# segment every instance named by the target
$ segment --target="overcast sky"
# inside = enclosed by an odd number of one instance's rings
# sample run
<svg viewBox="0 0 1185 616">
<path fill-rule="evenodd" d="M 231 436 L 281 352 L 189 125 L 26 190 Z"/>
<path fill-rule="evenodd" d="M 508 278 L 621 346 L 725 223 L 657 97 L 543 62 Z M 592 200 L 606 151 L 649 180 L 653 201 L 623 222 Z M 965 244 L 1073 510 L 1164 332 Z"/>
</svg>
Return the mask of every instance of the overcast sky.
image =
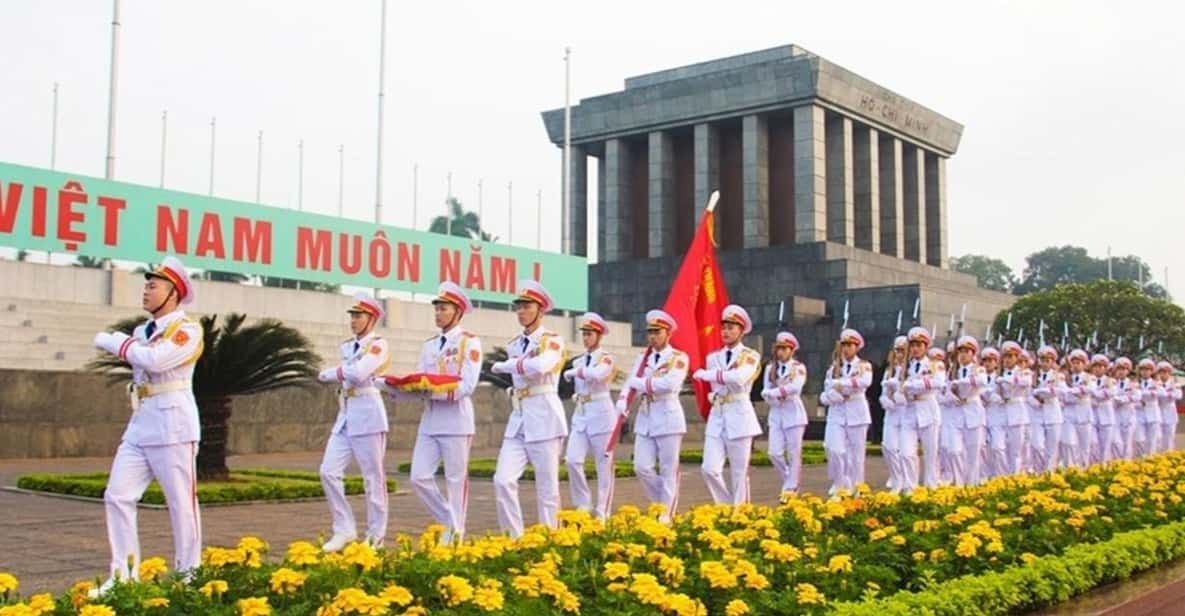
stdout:
<svg viewBox="0 0 1185 616">
<path fill-rule="evenodd" d="M 642 2 L 389 2 L 384 198 L 387 224 L 412 224 L 412 165 L 419 163 L 419 228 L 441 209 L 451 169 L 454 194 L 476 209 L 479 178 L 484 178 L 484 212 L 491 232 L 507 238 L 507 182 L 514 183 L 514 243 L 534 246 L 536 191 L 543 190 L 543 249 L 558 250 L 560 154 L 547 140 L 538 112 L 563 105 L 563 46 L 572 46 L 574 99 L 620 90 L 628 76 L 793 42 L 966 125 L 961 147 L 948 166 L 951 256 L 977 252 L 1003 258 L 1020 273 L 1025 254 L 1050 245 L 1075 243 L 1102 257 L 1110 244 L 1116 254 L 1137 253 L 1150 263 L 1159 282 L 1168 266 L 1170 292 L 1185 299 L 1185 269 L 1177 264 L 1185 218 L 1185 56 L 1185 10 L 1167 2 Z M 210 117 L 217 116 L 216 196 L 254 200 L 257 131 L 264 131 L 263 202 L 296 207 L 298 139 L 305 143 L 304 209 L 333 214 L 338 208 L 338 144 L 345 145 L 345 214 L 357 218 L 373 217 L 380 0 L 170 2 L 125 0 L 122 5 L 116 179 L 155 186 L 159 179 L 161 112 L 168 109 L 167 187 L 205 194 L 209 176 Z M 57 168 L 101 177 L 105 147 L 111 6 L 110 0 L 4 0 L 0 5 L 3 94 L 0 98 L 0 161 L 48 167 L 53 83 L 61 84 Z"/>
</svg>

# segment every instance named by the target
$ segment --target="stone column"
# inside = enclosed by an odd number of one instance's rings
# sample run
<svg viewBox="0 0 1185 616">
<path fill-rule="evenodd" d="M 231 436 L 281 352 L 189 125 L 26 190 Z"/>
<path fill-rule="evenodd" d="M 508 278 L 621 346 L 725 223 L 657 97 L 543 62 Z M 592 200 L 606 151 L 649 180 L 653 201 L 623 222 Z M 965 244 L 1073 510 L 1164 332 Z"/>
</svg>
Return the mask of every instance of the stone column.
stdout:
<svg viewBox="0 0 1185 616">
<path fill-rule="evenodd" d="M 598 158 L 597 171 L 597 240 L 597 262 L 607 261 L 607 253 L 606 230 L 607 226 L 606 207 L 606 198 L 607 194 L 606 185 L 607 176 L 606 169 L 606 156 L 602 155 Z M 603 150 L 607 151 L 607 145 Z"/>
<path fill-rule="evenodd" d="M 880 253 L 880 222 L 879 133 L 875 128 L 859 126 L 854 132 L 853 138 L 855 247 Z"/>
<path fill-rule="evenodd" d="M 793 109 L 794 129 L 794 195 L 796 243 L 808 243 L 827 240 L 825 141 L 824 109 L 813 104 Z"/>
<path fill-rule="evenodd" d="M 904 258 L 926 264 L 926 256 L 925 173 L 925 151 L 913 145 L 905 145 L 903 152 L 903 172 L 904 254 Z"/>
<path fill-rule="evenodd" d="M 742 121 L 743 248 L 763 248 L 769 245 L 769 177 L 768 126 L 765 118 L 757 115 L 747 115 Z"/>
<path fill-rule="evenodd" d="M 826 173 L 827 237 L 828 241 L 850 245 L 855 245 L 853 134 L 852 120 L 838 114 L 828 114 L 825 127 L 826 137 Z"/>
<path fill-rule="evenodd" d="M 880 247 L 883 254 L 903 259 L 904 249 L 903 203 L 902 184 L 902 144 L 900 140 L 890 135 L 880 135 L 879 147 Z"/>
<path fill-rule="evenodd" d="M 630 153 L 628 145 L 621 139 L 616 138 L 605 141 L 605 227 L 600 231 L 605 237 L 606 250 L 602 260 L 609 262 L 624 260 L 632 257 L 633 224 L 630 197 Z"/>
<path fill-rule="evenodd" d="M 694 211 L 699 212 L 707 205 L 708 199 L 712 192 L 719 189 L 720 181 L 719 173 L 720 161 L 718 131 L 713 125 L 706 123 L 694 125 L 694 189 L 695 207 Z M 721 230 L 720 217 L 716 217 L 716 229 L 718 238 Z"/>
<path fill-rule="evenodd" d="M 648 255 L 652 258 L 674 255 L 675 235 L 676 231 L 674 197 L 674 156 L 671 135 L 662 131 L 650 132 L 648 139 L 649 154 L 648 159 L 648 209 Z"/>
<path fill-rule="evenodd" d="M 948 268 L 948 218 L 946 184 L 946 158 L 932 153 L 925 153 L 926 247 L 927 264 L 943 268 Z"/>
<path fill-rule="evenodd" d="M 562 252 L 574 255 L 587 256 L 587 212 L 588 208 L 587 173 L 587 156 L 585 146 L 572 144 L 571 149 L 571 184 L 568 197 L 568 224 L 564 232 Z"/>
</svg>

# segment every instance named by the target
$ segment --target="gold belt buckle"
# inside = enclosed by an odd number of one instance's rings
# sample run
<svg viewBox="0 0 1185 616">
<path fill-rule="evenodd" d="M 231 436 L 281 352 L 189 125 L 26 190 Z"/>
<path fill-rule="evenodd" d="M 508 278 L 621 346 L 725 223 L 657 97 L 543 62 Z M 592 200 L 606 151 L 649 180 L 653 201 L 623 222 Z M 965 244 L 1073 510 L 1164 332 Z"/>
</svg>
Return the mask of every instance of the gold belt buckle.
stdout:
<svg viewBox="0 0 1185 616">
<path fill-rule="evenodd" d="M 148 385 L 142 384 L 136 387 L 136 392 L 137 396 L 141 399 L 149 397 L 150 391 Z"/>
</svg>

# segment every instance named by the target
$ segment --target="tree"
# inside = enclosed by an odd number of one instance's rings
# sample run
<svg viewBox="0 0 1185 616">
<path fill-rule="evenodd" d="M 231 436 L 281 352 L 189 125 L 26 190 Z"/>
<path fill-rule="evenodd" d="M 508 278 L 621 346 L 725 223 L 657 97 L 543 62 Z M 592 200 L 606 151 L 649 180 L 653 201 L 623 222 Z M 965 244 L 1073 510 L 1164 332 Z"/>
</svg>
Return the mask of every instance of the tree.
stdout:
<svg viewBox="0 0 1185 616">
<path fill-rule="evenodd" d="M 1011 269 L 1004 261 L 982 255 L 971 254 L 950 259 L 950 269 L 975 276 L 980 287 L 1003 292 L 1011 292 L 1017 281 Z"/>
<path fill-rule="evenodd" d="M 1091 257 L 1083 247 L 1068 246 L 1050 247 L 1026 256 L 1026 266 L 1021 280 L 1013 289 L 1018 295 L 1051 289 L 1060 284 L 1083 283 L 1108 279 L 1108 259 Z M 1150 282 L 1151 270 L 1147 263 L 1134 254 L 1111 258 L 1110 276 L 1113 280 L 1142 282 L 1144 293 L 1154 298 L 1168 298 L 1167 292 L 1161 285 Z"/>
<path fill-rule="evenodd" d="M 1084 284 L 1062 284 L 1050 290 L 1032 293 L 1020 298 L 1013 306 L 997 315 L 991 329 L 1005 338 L 1017 338 L 1023 330 L 1027 348 L 1034 348 L 1039 342 L 1040 322 L 1045 321 L 1045 341 L 1062 349 L 1063 323 L 1068 324 L 1069 336 L 1065 346 L 1069 348 L 1084 348 L 1093 353 L 1108 350 L 1114 355 L 1122 354 L 1134 358 L 1157 352 L 1163 342 L 1163 356 L 1178 362 L 1185 357 L 1185 310 L 1169 301 L 1150 297 L 1133 282 L 1100 280 Z M 1005 329 L 1011 313 L 1011 329 Z M 1092 343 L 1097 331 L 1097 345 Z"/>
<path fill-rule="evenodd" d="M 106 269 L 110 263 L 111 260 L 107 258 L 97 258 L 84 255 L 78 255 L 73 266 L 77 267 L 97 269 Z"/>
<path fill-rule="evenodd" d="M 264 319 L 245 326 L 246 314 L 230 313 L 220 326 L 216 314 L 200 318 L 204 334 L 204 350 L 195 367 L 193 385 L 201 423 L 202 437 L 197 460 L 199 479 L 224 479 L 230 474 L 226 465 L 228 424 L 233 398 L 296 386 L 312 386 L 321 359 L 312 349 L 312 343 L 298 331 L 272 319 Z M 122 381 L 129 377 L 129 366 L 116 356 L 104 353 L 87 364 L 88 369 L 110 374 L 112 383 Z M 144 318 L 133 317 L 116 323 L 112 328 L 129 334 Z"/>
<path fill-rule="evenodd" d="M 429 227 L 429 232 L 467 238 L 490 242 L 498 241 L 496 237 L 482 230 L 480 218 L 476 213 L 464 210 L 460 201 L 454 197 L 450 197 L 448 203 L 450 214 L 446 216 L 438 216 L 433 219 Z"/>
</svg>

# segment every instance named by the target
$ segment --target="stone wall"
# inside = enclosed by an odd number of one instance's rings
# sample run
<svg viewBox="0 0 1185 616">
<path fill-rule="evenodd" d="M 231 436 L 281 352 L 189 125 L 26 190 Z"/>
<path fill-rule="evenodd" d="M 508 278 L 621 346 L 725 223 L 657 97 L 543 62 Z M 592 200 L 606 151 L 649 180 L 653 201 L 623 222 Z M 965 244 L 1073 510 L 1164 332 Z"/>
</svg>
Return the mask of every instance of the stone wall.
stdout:
<svg viewBox="0 0 1185 616">
<path fill-rule="evenodd" d="M 120 384 L 110 384 L 104 375 L 86 373 L 0 370 L 0 458 L 27 458 L 112 456 L 131 412 Z M 336 414 L 336 401 L 332 387 L 318 385 L 309 389 L 291 389 L 238 398 L 233 402 L 228 449 L 234 454 L 309 451 L 322 450 Z M 482 384 L 474 397 L 478 429 L 473 442 L 474 449 L 493 449 L 499 447 L 509 411 L 509 402 L 504 391 Z M 411 403 L 388 403 L 390 426 L 388 450 L 408 452 L 413 447 L 421 406 Z M 693 397 L 683 398 L 688 420 L 687 446 L 698 447 L 703 439 L 704 423 L 697 413 Z M 764 404 L 758 405 L 759 416 L 765 416 Z"/>
</svg>

